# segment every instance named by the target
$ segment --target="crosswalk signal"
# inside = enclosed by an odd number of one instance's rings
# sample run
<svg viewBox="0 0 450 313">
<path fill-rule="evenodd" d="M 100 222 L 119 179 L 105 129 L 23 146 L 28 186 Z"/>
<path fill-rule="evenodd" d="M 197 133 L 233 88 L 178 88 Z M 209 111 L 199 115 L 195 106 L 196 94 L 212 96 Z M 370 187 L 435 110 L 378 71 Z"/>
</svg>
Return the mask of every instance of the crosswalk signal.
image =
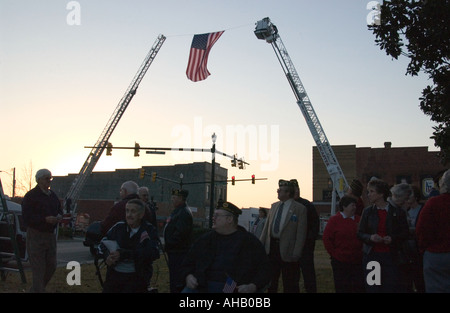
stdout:
<svg viewBox="0 0 450 313">
<path fill-rule="evenodd" d="M 146 169 L 142 168 L 141 167 L 139 177 L 140 179 L 144 179 L 145 175 L 145 170 Z"/>
<path fill-rule="evenodd" d="M 235 185 L 235 176 L 232 176 L 232 185 Z"/>
<path fill-rule="evenodd" d="M 111 152 L 113 147 L 111 143 L 108 142 L 107 144 L 107 148 L 105 149 L 107 149 L 106 154 L 107 156 L 111 156 L 112 154 Z"/>
<path fill-rule="evenodd" d="M 155 182 L 156 181 L 157 173 L 156 172 L 152 172 L 152 182 Z"/>
<path fill-rule="evenodd" d="M 253 173 L 252 178 L 252 184 L 255 184 L 255 176 Z"/>
<path fill-rule="evenodd" d="M 137 143 L 135 143 L 134 154 L 135 157 L 139 157 L 140 145 Z"/>
</svg>

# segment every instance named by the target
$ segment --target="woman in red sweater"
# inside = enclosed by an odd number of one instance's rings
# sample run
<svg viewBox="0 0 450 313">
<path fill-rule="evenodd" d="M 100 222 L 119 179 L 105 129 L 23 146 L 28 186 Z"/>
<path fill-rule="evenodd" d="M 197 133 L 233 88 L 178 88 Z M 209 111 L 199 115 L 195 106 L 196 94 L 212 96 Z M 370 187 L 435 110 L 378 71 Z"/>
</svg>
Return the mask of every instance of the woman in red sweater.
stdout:
<svg viewBox="0 0 450 313">
<path fill-rule="evenodd" d="M 364 280 L 362 264 L 362 243 L 357 237 L 357 231 L 360 215 L 355 215 L 356 207 L 356 198 L 347 195 L 342 197 L 339 203 L 340 212 L 330 218 L 325 227 L 322 238 L 325 248 L 330 255 L 333 272 L 335 288 L 336 293 L 355 293 L 364 291 Z"/>
</svg>

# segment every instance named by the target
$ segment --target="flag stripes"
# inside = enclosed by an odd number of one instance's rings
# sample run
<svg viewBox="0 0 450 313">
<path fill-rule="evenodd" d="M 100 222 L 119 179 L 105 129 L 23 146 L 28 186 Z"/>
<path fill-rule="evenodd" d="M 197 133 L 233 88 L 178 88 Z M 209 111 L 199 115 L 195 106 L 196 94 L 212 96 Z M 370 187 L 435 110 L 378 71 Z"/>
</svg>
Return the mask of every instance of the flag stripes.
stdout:
<svg viewBox="0 0 450 313">
<path fill-rule="evenodd" d="M 194 35 L 191 46 L 187 69 L 186 74 L 189 79 L 194 82 L 200 81 L 206 79 L 210 74 L 207 68 L 207 64 L 209 53 L 212 47 L 215 43 L 220 37 L 224 31 L 218 31 L 220 32 L 208 33 L 204 34 Z"/>
</svg>

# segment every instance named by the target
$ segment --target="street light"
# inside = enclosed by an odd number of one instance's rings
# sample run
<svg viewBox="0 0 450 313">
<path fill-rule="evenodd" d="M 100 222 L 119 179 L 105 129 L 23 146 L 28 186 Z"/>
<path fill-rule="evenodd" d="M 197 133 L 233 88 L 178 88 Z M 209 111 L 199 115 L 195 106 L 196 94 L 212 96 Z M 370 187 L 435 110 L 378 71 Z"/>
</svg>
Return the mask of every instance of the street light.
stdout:
<svg viewBox="0 0 450 313">
<path fill-rule="evenodd" d="M 215 133 L 213 133 L 212 138 L 212 143 L 213 143 L 211 151 L 212 155 L 212 159 L 211 178 L 210 201 L 209 224 L 209 228 L 212 228 L 212 218 L 214 210 L 214 199 L 215 179 L 215 145 L 217 137 Z"/>
</svg>

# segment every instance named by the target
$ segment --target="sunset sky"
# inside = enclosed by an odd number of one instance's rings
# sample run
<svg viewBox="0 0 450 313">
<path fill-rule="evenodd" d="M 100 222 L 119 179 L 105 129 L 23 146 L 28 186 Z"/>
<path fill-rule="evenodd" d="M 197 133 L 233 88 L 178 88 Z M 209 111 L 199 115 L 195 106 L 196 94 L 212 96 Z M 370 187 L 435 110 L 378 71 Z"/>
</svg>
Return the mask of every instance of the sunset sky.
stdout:
<svg viewBox="0 0 450 313">
<path fill-rule="evenodd" d="M 420 92 L 429 82 L 425 74 L 418 77 L 405 76 L 408 59 L 393 60 L 375 45 L 374 36 L 367 28 L 368 1 L 256 0 L 177 0 L 155 1 L 133 0 L 47 1 L 0 0 L 0 94 L 2 146 L 0 156 L 0 170 L 10 172 L 16 167 L 16 179 L 23 182 L 31 169 L 49 168 L 55 176 L 79 172 L 90 151 L 83 147 L 95 144 L 150 49 L 160 33 L 167 38 L 109 141 L 115 146 L 127 146 L 168 147 L 211 148 L 211 134 L 217 134 L 216 149 L 231 155 L 236 154 L 250 163 L 245 170 L 232 169 L 229 158 L 218 156 L 216 161 L 228 169 L 229 178 L 248 179 L 253 173 L 264 181 L 238 183 L 228 187 L 228 200 L 240 207 L 266 207 L 277 200 L 277 180 L 296 178 L 300 183 L 302 197 L 312 200 L 312 149 L 314 142 L 272 47 L 253 33 L 257 21 L 267 17 L 275 24 L 304 85 L 331 145 L 355 145 L 359 147 L 383 147 L 384 141 L 391 141 L 393 147 L 426 146 L 436 151 L 431 137 L 434 125 L 419 107 Z M 132 150 L 113 150 L 112 156 L 103 155 L 93 171 L 111 171 L 122 168 L 210 161 L 210 153 L 188 152 L 169 152 L 164 155 L 147 155 L 142 150 L 140 158 L 134 157 Z M 193 35 L 225 30 L 209 55 L 208 68 L 211 74 L 206 80 L 195 83 L 187 79 L 185 72 Z M 5 192 L 11 196 L 11 175 L 0 173 Z"/>
</svg>

